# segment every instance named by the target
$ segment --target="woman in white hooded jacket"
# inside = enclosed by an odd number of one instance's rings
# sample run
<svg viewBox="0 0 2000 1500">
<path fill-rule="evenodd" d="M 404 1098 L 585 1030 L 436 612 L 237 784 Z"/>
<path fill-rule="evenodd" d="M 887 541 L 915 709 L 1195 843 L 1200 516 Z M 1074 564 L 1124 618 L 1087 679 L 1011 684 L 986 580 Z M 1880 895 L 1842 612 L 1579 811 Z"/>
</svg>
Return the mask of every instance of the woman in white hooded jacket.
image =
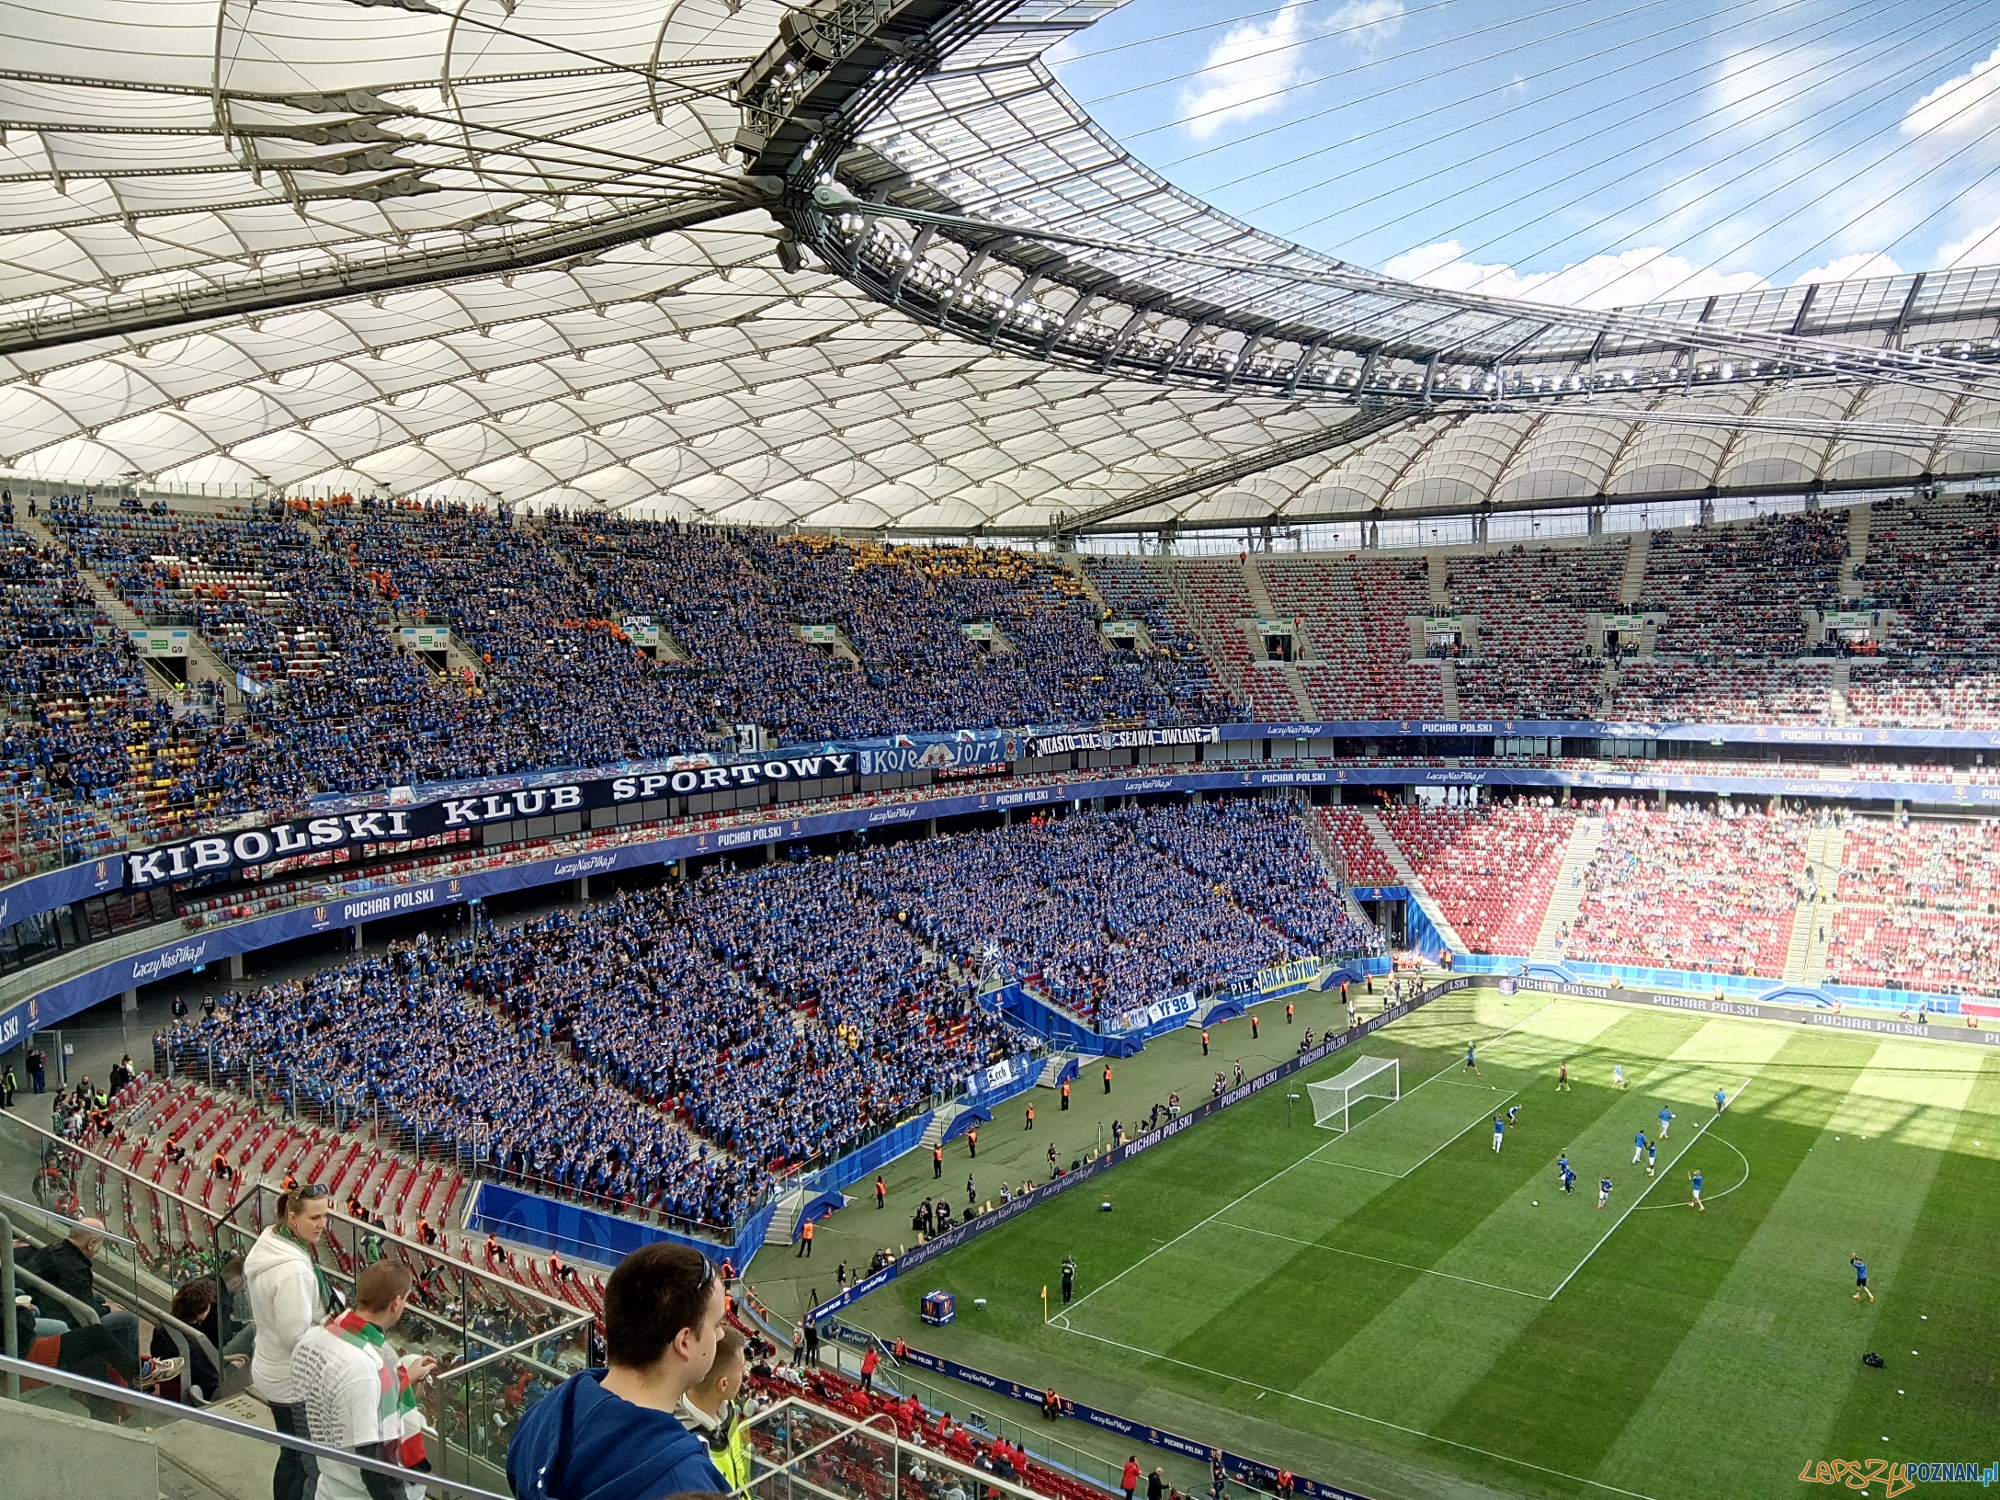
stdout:
<svg viewBox="0 0 2000 1500">
<path fill-rule="evenodd" d="M 326 1284 L 311 1251 L 324 1236 L 331 1204 L 327 1188 L 316 1183 L 280 1194 L 275 1222 L 261 1233 L 244 1259 L 244 1271 L 257 1333 L 251 1367 L 253 1382 L 270 1406 L 278 1431 L 301 1437 L 309 1436 L 304 1404 L 293 1379 L 292 1356 L 299 1339 L 328 1316 Z M 281 1450 L 273 1478 L 273 1500 L 311 1500 L 318 1479 L 315 1459 L 290 1449 Z"/>
</svg>

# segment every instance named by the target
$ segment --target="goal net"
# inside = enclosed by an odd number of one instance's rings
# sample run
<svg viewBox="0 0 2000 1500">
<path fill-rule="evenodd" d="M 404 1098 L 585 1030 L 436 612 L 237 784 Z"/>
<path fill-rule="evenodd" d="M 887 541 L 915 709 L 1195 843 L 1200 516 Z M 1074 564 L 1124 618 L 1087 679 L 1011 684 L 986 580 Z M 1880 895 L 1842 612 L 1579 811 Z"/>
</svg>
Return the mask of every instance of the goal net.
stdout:
<svg viewBox="0 0 2000 1500">
<path fill-rule="evenodd" d="M 1392 1058 L 1362 1058 L 1333 1079 L 1309 1084 L 1307 1089 L 1314 1107 L 1315 1126 L 1345 1132 L 1349 1127 L 1349 1114 L 1354 1105 L 1368 1098 L 1398 1099 L 1400 1095 L 1399 1061 Z"/>
</svg>

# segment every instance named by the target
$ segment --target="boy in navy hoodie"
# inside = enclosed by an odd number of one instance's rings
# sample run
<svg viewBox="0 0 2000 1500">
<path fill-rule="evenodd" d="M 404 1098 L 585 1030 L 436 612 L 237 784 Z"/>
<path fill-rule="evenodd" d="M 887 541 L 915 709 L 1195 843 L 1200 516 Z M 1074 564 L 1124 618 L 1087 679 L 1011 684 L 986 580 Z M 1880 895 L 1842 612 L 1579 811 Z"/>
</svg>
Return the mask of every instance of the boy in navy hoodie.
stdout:
<svg viewBox="0 0 2000 1500">
<path fill-rule="evenodd" d="M 508 1452 L 508 1477 L 519 1500 L 655 1500 L 686 1491 L 725 1492 L 728 1487 L 711 1459 L 707 1443 L 673 1415 L 686 1393 L 708 1375 L 725 1317 L 724 1289 L 712 1263 L 691 1247 L 660 1243 L 632 1252 L 616 1267 L 603 1292 L 607 1368 L 582 1370 L 534 1406 L 521 1420 Z"/>
</svg>

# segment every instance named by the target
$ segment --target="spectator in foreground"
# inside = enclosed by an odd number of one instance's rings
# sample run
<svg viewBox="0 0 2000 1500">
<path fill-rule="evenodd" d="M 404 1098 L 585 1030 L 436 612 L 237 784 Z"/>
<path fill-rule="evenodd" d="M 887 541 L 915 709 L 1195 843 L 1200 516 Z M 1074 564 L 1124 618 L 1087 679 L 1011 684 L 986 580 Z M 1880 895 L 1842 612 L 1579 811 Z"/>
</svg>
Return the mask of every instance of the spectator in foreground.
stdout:
<svg viewBox="0 0 2000 1500">
<path fill-rule="evenodd" d="M 751 1475 L 749 1440 L 740 1422 L 737 1398 L 742 1388 L 747 1356 L 747 1341 L 735 1327 L 723 1326 L 708 1376 L 685 1395 L 679 1414 L 690 1429 L 705 1438 L 710 1456 L 732 1491 L 748 1485 Z"/>
<path fill-rule="evenodd" d="M 398 1261 L 379 1260 L 366 1267 L 356 1279 L 353 1308 L 306 1331 L 293 1350 L 292 1369 L 295 1393 L 306 1410 L 310 1437 L 317 1442 L 422 1473 L 430 1469 L 424 1446 L 424 1419 L 416 1404 L 415 1383 L 428 1377 L 438 1363 L 429 1355 L 400 1357 L 384 1337 L 403 1317 L 413 1284 L 409 1270 Z M 340 1464 L 319 1467 L 315 1500 L 421 1500 L 422 1486 Z"/>
<path fill-rule="evenodd" d="M 24 1295 L 19 1295 L 14 1309 L 17 1343 L 21 1358 L 108 1383 L 145 1388 L 178 1378 L 184 1369 L 181 1359 L 138 1359 L 99 1325 L 71 1329 L 59 1321 L 40 1317 L 38 1307 Z M 118 1419 L 114 1401 L 91 1394 L 79 1397 L 96 1420 L 114 1422 Z"/>
<path fill-rule="evenodd" d="M 685 1396 L 710 1374 L 725 1316 L 725 1294 L 712 1262 L 690 1247 L 656 1242 L 627 1255 L 606 1283 L 603 1301 L 607 1367 L 579 1372 L 526 1413 L 517 1428 L 507 1456 L 510 1487 L 519 1500 L 658 1500 L 687 1491 L 720 1492 L 728 1488 L 705 1443 L 675 1416 Z"/>
<path fill-rule="evenodd" d="M 220 1308 L 216 1281 L 200 1277 L 178 1288 L 171 1304 L 172 1317 L 205 1335 L 220 1353 L 223 1346 L 220 1334 Z M 221 1373 L 200 1346 L 189 1339 L 187 1379 L 183 1382 L 183 1397 L 190 1405 L 203 1406 L 217 1398 L 221 1384 Z M 149 1349 L 155 1359 L 173 1359 L 178 1352 L 171 1333 L 163 1326 L 155 1326 Z M 224 1354 L 225 1362 L 239 1367 L 249 1362 L 246 1353 Z"/>
<path fill-rule="evenodd" d="M 46 1247 L 28 1259 L 26 1268 L 61 1292 L 99 1313 L 99 1326 L 108 1335 L 122 1343 L 136 1363 L 139 1356 L 137 1315 L 107 1301 L 96 1292 L 94 1260 L 103 1246 L 106 1227 L 102 1219 L 88 1216 L 78 1219 L 66 1240 Z M 62 1321 L 73 1324 L 76 1320 L 72 1310 L 62 1305 L 50 1310 Z"/>
<path fill-rule="evenodd" d="M 281 1432 L 300 1437 L 308 1436 L 305 1406 L 295 1387 L 292 1366 L 295 1347 L 308 1330 L 325 1320 L 329 1298 L 312 1250 L 324 1236 L 332 1200 L 323 1184 L 288 1189 L 278 1199 L 274 1223 L 262 1231 L 245 1258 L 244 1268 L 257 1335 L 251 1367 L 253 1380 L 271 1408 L 275 1427 Z M 315 1459 L 287 1448 L 279 1456 L 273 1478 L 273 1500 L 310 1500 L 317 1471 Z"/>
</svg>

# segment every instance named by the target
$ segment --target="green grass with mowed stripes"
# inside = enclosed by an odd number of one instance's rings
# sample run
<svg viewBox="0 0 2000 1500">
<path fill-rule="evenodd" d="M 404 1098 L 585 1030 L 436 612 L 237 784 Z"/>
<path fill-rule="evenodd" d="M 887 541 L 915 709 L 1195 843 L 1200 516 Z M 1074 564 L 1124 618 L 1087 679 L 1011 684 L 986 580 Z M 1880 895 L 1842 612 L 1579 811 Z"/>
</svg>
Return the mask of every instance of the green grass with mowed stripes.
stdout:
<svg viewBox="0 0 2000 1500">
<path fill-rule="evenodd" d="M 949 1356 L 1382 1497 L 1454 1495 L 1713 1497 L 1819 1493 L 1797 1477 L 1817 1460 L 1963 1461 L 2000 1459 L 2000 1059 L 1973 1047 L 1482 991 L 1444 999 L 1307 1075 L 1263 1093 L 895 1282 L 851 1311 L 856 1322 Z M 1362 1104 L 1346 1134 L 1315 1128 L 1304 1083 L 1337 1074 L 1363 1054 L 1400 1060 L 1402 1098 Z M 917 1299 L 935 1286 L 958 1294 L 959 1321 L 940 1331 L 919 1323 Z M 1654 1133 L 1663 1103 L 1676 1114 L 1652 1175 L 1632 1161 L 1634 1132 Z M 1878 1303 L 1855 1302 L 1850 1254 L 1867 1260 Z M 1066 1252 L 1080 1263 L 1075 1302 L 1061 1307 L 1057 1272 Z M 1509 1103 L 1521 1113 L 1496 1157 L 1490 1119 Z M 1579 1175 L 1573 1196 L 1557 1191 L 1556 1156 L 1567 1149 Z M 1689 1170 L 1705 1174 L 1706 1212 L 1689 1207 Z M 1466 1042 L 1478 1042 L 1478 1076 L 1462 1068 Z M 1608 1208 L 1596 1207 L 1599 1177 L 1615 1182 Z M 1556 1069 L 1568 1060 L 1575 1086 L 1558 1093 Z M 1733 1100 L 1718 1119 L 1711 1098 L 1719 1085 Z"/>
</svg>

